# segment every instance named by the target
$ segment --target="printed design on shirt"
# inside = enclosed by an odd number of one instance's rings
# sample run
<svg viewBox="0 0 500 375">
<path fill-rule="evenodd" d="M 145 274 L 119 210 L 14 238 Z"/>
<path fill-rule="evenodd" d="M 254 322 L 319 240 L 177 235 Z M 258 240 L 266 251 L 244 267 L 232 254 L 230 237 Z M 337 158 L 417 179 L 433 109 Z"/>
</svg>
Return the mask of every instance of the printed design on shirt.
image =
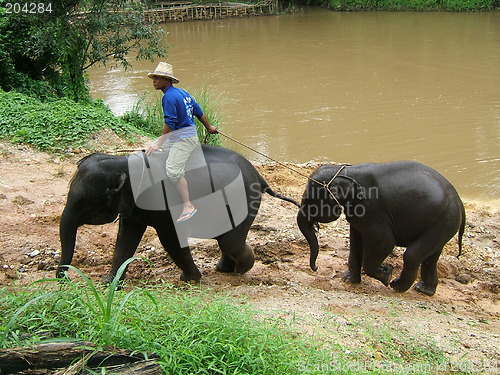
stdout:
<svg viewBox="0 0 500 375">
<path fill-rule="evenodd" d="M 185 97 L 183 100 L 185 106 L 186 112 L 189 117 L 194 118 L 194 113 L 193 115 L 194 110 L 191 97 Z"/>
</svg>

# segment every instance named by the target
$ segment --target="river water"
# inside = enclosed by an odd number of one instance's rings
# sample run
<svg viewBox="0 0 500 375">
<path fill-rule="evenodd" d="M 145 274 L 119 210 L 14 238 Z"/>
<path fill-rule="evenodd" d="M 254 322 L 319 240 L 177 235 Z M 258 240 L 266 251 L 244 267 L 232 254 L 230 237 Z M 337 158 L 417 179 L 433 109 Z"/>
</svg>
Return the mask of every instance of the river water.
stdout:
<svg viewBox="0 0 500 375">
<path fill-rule="evenodd" d="M 360 163 L 365 162 L 383 162 L 407 159 L 420 161 L 435 168 L 451 181 L 464 199 L 486 201 L 497 206 L 500 200 L 500 13 L 337 12 L 307 7 L 304 12 L 286 15 L 163 24 L 167 32 L 168 58 L 181 82 L 179 86 L 194 92 L 204 85 L 217 100 L 222 120 L 221 131 L 280 161 L 303 163 L 308 161 Z M 146 76 L 157 64 L 149 62 L 133 62 L 133 67 L 127 70 L 96 67 L 90 71 L 92 96 L 102 98 L 116 114 L 125 113 L 145 90 L 153 91 L 151 82 Z M 252 160 L 265 159 L 227 140 L 226 145 L 239 151 Z"/>
</svg>

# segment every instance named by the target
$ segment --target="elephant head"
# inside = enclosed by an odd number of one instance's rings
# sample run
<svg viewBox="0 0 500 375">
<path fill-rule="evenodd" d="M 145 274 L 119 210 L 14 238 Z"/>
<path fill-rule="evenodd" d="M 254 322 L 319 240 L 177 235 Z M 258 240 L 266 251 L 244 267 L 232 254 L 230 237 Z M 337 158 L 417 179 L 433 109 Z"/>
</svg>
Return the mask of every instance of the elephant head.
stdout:
<svg viewBox="0 0 500 375">
<path fill-rule="evenodd" d="M 77 231 L 80 226 L 86 224 L 97 225 L 109 223 L 115 220 L 124 204 L 122 197 L 122 192 L 128 181 L 126 157 L 117 157 L 101 154 L 91 154 L 78 162 L 78 169 L 71 182 L 66 205 L 60 218 L 60 236 L 62 251 L 60 263 L 56 274 L 59 278 L 63 277 L 67 268 L 62 266 L 70 264 L 74 253 Z"/>
<path fill-rule="evenodd" d="M 319 251 L 319 247 L 316 234 L 317 223 L 326 223 L 334 221 L 338 219 L 344 210 L 346 216 L 354 214 L 354 210 L 351 210 L 363 197 L 362 187 L 352 178 L 342 173 L 346 166 L 326 165 L 319 168 L 311 174 L 302 197 L 301 206 L 297 216 L 297 223 L 300 230 L 308 242 L 310 249 L 310 266 L 312 270 L 317 271 L 316 261 Z"/>
</svg>

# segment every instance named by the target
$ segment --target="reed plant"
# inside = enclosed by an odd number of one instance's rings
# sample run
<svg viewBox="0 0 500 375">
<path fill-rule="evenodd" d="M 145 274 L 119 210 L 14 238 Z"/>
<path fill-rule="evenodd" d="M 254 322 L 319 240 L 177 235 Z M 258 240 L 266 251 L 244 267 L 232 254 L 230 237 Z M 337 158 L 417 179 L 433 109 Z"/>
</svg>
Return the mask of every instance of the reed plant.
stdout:
<svg viewBox="0 0 500 375">
<path fill-rule="evenodd" d="M 121 119 L 144 132 L 147 135 L 151 137 L 158 137 L 162 132 L 164 122 L 163 113 L 160 96 L 148 90 L 139 94 L 138 99 L 134 104 L 129 111 L 124 114 Z M 192 90 L 191 94 L 203 110 L 209 121 L 212 125 L 219 129 L 221 125 L 220 109 L 222 104 L 221 97 L 216 97 L 204 86 L 197 90 Z M 198 135 L 201 142 L 212 145 L 222 147 L 219 134 L 209 135 L 202 123 L 195 119 Z"/>
</svg>

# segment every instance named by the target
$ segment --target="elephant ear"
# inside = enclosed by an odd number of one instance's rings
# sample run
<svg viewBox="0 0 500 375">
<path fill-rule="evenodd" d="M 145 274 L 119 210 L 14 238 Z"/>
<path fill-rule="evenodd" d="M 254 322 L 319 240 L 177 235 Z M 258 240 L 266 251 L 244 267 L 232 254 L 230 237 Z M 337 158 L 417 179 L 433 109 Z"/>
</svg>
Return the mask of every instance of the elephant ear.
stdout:
<svg viewBox="0 0 500 375">
<path fill-rule="evenodd" d="M 342 198 L 351 198 L 348 200 L 361 200 L 366 199 L 365 190 L 353 177 L 347 176 L 342 175 L 337 178 L 347 180 L 347 185 L 343 184 L 344 183 L 339 184 L 340 191 L 343 195 Z"/>
<path fill-rule="evenodd" d="M 125 184 L 127 177 L 126 173 L 121 173 L 123 174 L 113 176 L 113 177 L 109 186 L 108 186 L 106 190 L 106 194 L 113 196 L 119 193 Z"/>
<path fill-rule="evenodd" d="M 351 180 L 353 188 L 354 188 L 356 195 L 356 196 L 358 200 L 362 200 L 366 198 L 365 190 L 354 178 L 347 176 L 345 177 L 350 180 Z"/>
</svg>

